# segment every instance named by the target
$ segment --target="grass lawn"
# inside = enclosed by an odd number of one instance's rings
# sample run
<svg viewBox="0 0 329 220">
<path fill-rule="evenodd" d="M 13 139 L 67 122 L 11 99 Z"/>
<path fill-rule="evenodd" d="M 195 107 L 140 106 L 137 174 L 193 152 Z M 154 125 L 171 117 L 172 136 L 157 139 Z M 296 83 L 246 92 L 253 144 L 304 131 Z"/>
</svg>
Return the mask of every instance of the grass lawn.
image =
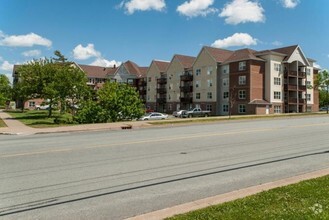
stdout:
<svg viewBox="0 0 329 220">
<path fill-rule="evenodd" d="M 329 219 L 329 176 L 319 178 L 305 181 L 295 184 L 270 190 L 265 192 L 260 193 L 244 198 L 199 210 L 176 216 L 166 219 L 168 220 L 182 220 L 199 219 L 216 220 L 223 219 L 227 220 L 246 219 L 299 219 Z"/>
<path fill-rule="evenodd" d="M 19 111 L 8 111 L 7 113 L 11 115 L 13 117 L 17 119 L 28 126 L 36 128 L 55 127 L 68 125 L 72 125 L 70 124 L 58 124 L 54 123 L 54 118 L 59 118 L 65 120 L 71 120 L 72 119 L 72 115 L 67 113 L 68 114 L 61 114 L 57 111 L 53 111 L 53 116 L 50 118 L 46 117 L 48 116 L 48 111 L 44 110 L 38 110 L 40 111 L 34 110 L 27 111 L 29 110 L 23 112 Z"/>
<path fill-rule="evenodd" d="M 0 119 L 0 127 L 7 127 L 5 123 L 4 123 L 2 119 Z"/>
</svg>

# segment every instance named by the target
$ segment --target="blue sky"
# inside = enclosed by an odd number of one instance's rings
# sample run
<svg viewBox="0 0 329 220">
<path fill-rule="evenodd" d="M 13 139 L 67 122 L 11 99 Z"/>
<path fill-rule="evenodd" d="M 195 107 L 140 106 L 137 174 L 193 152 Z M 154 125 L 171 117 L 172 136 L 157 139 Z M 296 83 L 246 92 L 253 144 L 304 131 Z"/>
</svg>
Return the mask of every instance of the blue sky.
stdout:
<svg viewBox="0 0 329 220">
<path fill-rule="evenodd" d="M 329 69 L 329 0 L 323 0 L 58 0 L 54 1 L 42 0 L 0 0 L 0 73 L 11 75 L 13 64 L 21 64 L 35 58 L 52 57 L 55 50 L 59 50 L 72 61 L 83 64 L 90 64 L 108 66 L 129 60 L 133 61 L 142 66 L 148 66 L 153 59 L 170 61 L 174 54 L 180 54 L 196 56 L 204 45 L 234 50 L 241 48 L 251 48 L 255 50 L 270 49 L 299 44 L 306 56 L 317 60 L 317 65 L 324 69 Z"/>
</svg>

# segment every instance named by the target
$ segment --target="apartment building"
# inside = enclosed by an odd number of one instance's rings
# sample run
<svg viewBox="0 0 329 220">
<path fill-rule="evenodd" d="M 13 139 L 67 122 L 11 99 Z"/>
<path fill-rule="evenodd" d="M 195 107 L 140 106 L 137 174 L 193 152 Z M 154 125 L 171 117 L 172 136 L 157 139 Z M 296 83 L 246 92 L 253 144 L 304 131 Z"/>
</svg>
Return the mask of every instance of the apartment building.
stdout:
<svg viewBox="0 0 329 220">
<path fill-rule="evenodd" d="M 88 79 L 87 84 L 89 86 L 94 90 L 97 90 L 101 88 L 104 83 L 108 80 L 108 76 L 111 75 L 112 75 L 117 71 L 117 67 L 116 66 L 112 67 L 103 67 L 88 65 L 79 64 L 75 64 L 76 66 L 86 73 L 87 79 Z"/>
<path fill-rule="evenodd" d="M 233 51 L 209 47 L 203 47 L 196 58 L 179 55 L 175 55 L 171 61 L 167 70 L 158 80 L 157 93 L 157 101 L 163 104 L 159 111 L 170 113 L 179 109 L 189 109 L 193 107 L 199 107 L 205 110 L 211 111 L 212 115 L 266 114 L 317 111 L 319 102 L 318 91 L 312 87 L 314 83 L 318 69 L 314 67 L 315 60 L 307 58 L 299 45 L 295 45 L 287 47 L 261 51 L 257 51 L 249 49 L 244 49 Z"/>
<path fill-rule="evenodd" d="M 138 92 L 143 103 L 146 103 L 147 91 L 146 92 L 147 88 L 146 76 L 148 68 L 149 67 L 141 67 L 137 65 L 137 64 L 133 62 L 128 60 L 120 65 L 117 69 L 117 70 L 112 73 L 107 75 L 108 79 L 115 82 L 122 83 L 126 83 L 134 87 L 135 87 Z"/>
<path fill-rule="evenodd" d="M 182 105 L 190 104 L 188 102 L 184 102 L 184 98 L 186 101 L 186 97 L 182 96 L 181 95 L 181 76 L 191 69 L 193 64 L 195 60 L 195 57 L 183 55 L 174 55 L 168 67 L 166 72 L 167 82 L 166 88 L 167 90 L 167 107 L 166 111 L 167 113 L 171 113 L 174 111 L 180 110 L 181 108 L 181 100 L 182 102 L 183 100 Z M 159 87 L 163 86 L 161 85 L 163 84 L 159 83 Z M 162 82 L 164 81 L 160 79 L 161 83 Z"/>
<path fill-rule="evenodd" d="M 147 103 L 146 107 L 148 110 L 161 111 L 163 112 L 165 108 L 165 102 L 162 102 L 162 100 L 166 100 L 166 91 L 167 93 L 166 84 L 166 71 L 170 63 L 171 62 L 165 61 L 153 60 L 150 65 L 150 66 L 147 71 Z M 165 79 L 163 83 L 161 83 L 161 79 Z"/>
</svg>

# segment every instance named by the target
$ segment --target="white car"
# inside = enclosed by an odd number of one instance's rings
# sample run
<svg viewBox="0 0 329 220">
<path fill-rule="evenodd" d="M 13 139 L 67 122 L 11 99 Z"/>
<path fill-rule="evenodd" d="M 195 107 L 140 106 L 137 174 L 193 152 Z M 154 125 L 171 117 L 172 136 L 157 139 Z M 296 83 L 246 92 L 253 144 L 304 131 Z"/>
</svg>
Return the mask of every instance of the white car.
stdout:
<svg viewBox="0 0 329 220">
<path fill-rule="evenodd" d="M 164 114 L 156 112 L 153 112 L 149 113 L 140 118 L 139 120 L 163 120 L 168 118 L 168 115 L 166 114 Z"/>
<path fill-rule="evenodd" d="M 36 110 L 48 110 L 49 109 L 49 105 L 37 105 L 35 106 Z"/>
<path fill-rule="evenodd" d="M 181 110 L 173 112 L 173 116 L 176 117 L 182 117 L 182 115 L 183 115 L 188 111 L 186 110 Z"/>
</svg>

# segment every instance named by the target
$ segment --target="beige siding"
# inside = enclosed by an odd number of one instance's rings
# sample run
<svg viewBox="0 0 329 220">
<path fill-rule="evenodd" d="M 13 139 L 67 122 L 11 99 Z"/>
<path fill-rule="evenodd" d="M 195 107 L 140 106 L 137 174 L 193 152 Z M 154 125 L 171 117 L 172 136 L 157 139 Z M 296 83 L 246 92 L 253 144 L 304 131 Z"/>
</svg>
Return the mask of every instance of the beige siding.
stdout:
<svg viewBox="0 0 329 220">
<path fill-rule="evenodd" d="M 153 61 L 147 72 L 147 101 L 148 103 L 152 103 L 156 102 L 157 88 L 157 78 L 161 77 L 160 76 L 160 72 L 158 68 L 154 62 Z"/>
<path fill-rule="evenodd" d="M 168 110 L 169 112 L 177 110 L 178 107 L 179 109 L 180 97 L 180 77 L 184 72 L 184 68 L 176 57 L 171 62 L 167 70 L 167 96 Z"/>
</svg>

